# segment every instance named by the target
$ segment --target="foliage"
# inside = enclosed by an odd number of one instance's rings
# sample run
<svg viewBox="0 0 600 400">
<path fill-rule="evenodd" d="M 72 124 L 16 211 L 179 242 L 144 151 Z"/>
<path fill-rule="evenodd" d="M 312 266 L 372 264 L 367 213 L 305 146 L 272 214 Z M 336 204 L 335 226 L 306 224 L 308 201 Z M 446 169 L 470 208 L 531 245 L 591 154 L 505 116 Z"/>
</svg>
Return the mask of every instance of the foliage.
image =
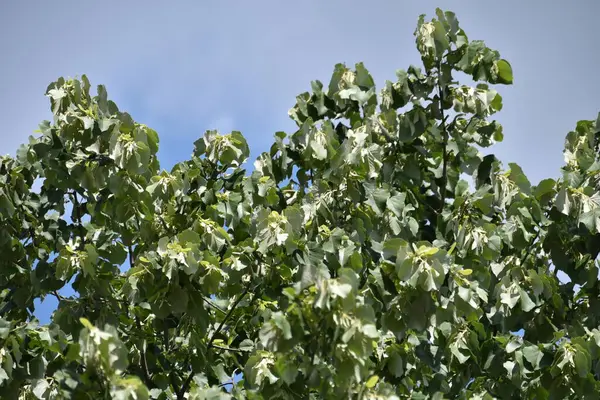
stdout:
<svg viewBox="0 0 600 400">
<path fill-rule="evenodd" d="M 479 150 L 503 139 L 502 125 L 490 118 L 502 108 L 502 97 L 489 85 L 513 83 L 511 65 L 481 41 L 469 41 L 453 13 L 439 11 L 429 23 L 421 16 L 415 33 L 424 68 L 401 69 L 377 96 L 373 79 L 363 65 L 336 65 L 329 87 L 313 81 L 311 93 L 302 93 L 289 113 L 299 128 L 291 136 L 279 131 L 269 153 L 260 154 L 250 175 L 243 168 L 250 151 L 242 134 L 209 132 L 196 142 L 192 157 L 167 172 L 159 170 L 157 133 L 116 108 L 102 85 L 92 98 L 88 78 L 59 80 L 48 87 L 54 121 L 41 123 L 40 134 L 18 150 L 17 158 L 0 158 L 0 342 L 0 391 L 5 398 L 238 399 L 393 399 L 596 398 L 600 387 L 600 312 L 597 256 L 600 250 L 599 140 L 600 124 L 583 120 L 567 136 L 562 177 L 531 184 L 516 163 L 505 170 L 493 155 L 483 155 Z M 35 299 L 55 296 L 61 300 L 49 326 L 40 326 L 32 315 Z M 478 86 L 459 85 L 455 77 L 467 74 Z M 71 283 L 77 295 L 65 298 L 57 291 Z M 560 270 L 571 282 L 556 278 Z"/>
</svg>

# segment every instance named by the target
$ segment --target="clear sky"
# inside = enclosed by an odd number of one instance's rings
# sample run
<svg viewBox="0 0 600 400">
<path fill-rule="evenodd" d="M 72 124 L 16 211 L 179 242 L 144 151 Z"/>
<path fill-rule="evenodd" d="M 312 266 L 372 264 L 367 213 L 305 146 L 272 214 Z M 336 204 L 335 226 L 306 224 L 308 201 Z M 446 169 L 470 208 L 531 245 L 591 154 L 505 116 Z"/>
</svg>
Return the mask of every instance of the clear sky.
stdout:
<svg viewBox="0 0 600 400">
<path fill-rule="evenodd" d="M 136 120 L 158 130 L 161 141 L 160 160 L 165 169 L 190 156 L 193 142 L 208 129 L 241 130 L 249 140 L 253 156 L 268 149 L 275 131 L 293 132 L 294 126 L 287 116 L 297 94 L 309 89 L 311 79 L 328 82 L 335 63 L 363 61 L 380 86 L 387 79 L 395 79 L 395 70 L 421 63 L 412 36 L 419 14 L 433 15 L 436 6 L 455 12 L 470 39 L 481 39 L 511 62 L 515 78 L 514 86 L 498 88 L 504 99 L 504 108 L 497 117 L 504 126 L 505 141 L 492 150 L 505 163 L 518 162 L 534 184 L 546 177 L 558 177 L 564 137 L 579 119 L 595 119 L 600 108 L 600 46 L 596 33 L 600 4 L 598 0 L 557 1 L 525 0 L 486 1 L 396 0 L 382 1 L 326 0 L 285 1 L 277 0 L 233 1 L 63 0 L 0 0 L 0 68 L 3 80 L 0 96 L 0 154 L 14 154 L 18 145 L 27 140 L 42 119 L 50 119 L 49 102 L 43 95 L 48 84 L 60 76 L 88 75 L 93 85 L 105 83 L 110 97 Z"/>
</svg>

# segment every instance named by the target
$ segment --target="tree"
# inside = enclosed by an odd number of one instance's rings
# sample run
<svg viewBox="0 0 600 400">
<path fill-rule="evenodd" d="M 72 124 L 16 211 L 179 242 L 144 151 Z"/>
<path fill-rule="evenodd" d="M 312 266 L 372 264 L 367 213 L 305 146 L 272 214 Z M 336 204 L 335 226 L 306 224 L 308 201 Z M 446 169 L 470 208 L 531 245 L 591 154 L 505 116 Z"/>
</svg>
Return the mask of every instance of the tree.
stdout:
<svg viewBox="0 0 600 400">
<path fill-rule="evenodd" d="M 47 87 L 54 120 L 40 124 L 40 134 L 18 150 L 16 158 L 0 157 L 0 342 L 0 391 L 5 398 L 228 399 L 293 399 L 320 398 L 393 399 L 596 398 L 600 387 L 600 290 L 597 256 L 600 250 L 600 123 L 582 120 L 567 136 L 562 177 L 531 184 L 516 163 L 504 170 L 499 160 L 479 150 L 503 139 L 502 125 L 489 118 L 502 108 L 502 97 L 489 85 L 513 83 L 511 65 L 481 41 L 469 41 L 453 13 L 439 11 L 429 23 L 421 16 L 414 36 L 424 65 L 397 71 L 397 81 L 387 82 L 378 97 L 373 79 L 361 62 L 353 69 L 337 64 L 328 87 L 313 81 L 311 93 L 300 94 L 289 114 L 299 128 L 291 136 L 278 131 L 269 153 L 260 154 L 250 175 L 243 169 L 250 150 L 241 132 L 222 135 L 210 130 L 195 143 L 192 156 L 168 172 L 159 170 L 157 133 L 119 110 L 100 85 L 92 98 L 88 79 L 60 79 Z M 34 300 L 55 295 L 60 301 L 49 325 L 41 327 L 33 316 Z M 459 85 L 454 75 L 468 74 L 478 86 Z M 57 291 L 71 283 L 77 295 L 66 298 Z M 556 278 L 560 270 L 571 282 Z"/>
</svg>

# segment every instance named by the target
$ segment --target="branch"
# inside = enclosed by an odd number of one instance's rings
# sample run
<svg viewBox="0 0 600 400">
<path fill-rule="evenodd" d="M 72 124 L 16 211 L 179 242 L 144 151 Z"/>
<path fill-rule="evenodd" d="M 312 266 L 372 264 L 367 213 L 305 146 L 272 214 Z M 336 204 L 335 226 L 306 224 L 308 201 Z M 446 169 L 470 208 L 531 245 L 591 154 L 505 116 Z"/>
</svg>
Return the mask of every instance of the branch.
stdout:
<svg viewBox="0 0 600 400">
<path fill-rule="evenodd" d="M 224 315 L 227 313 L 224 309 L 219 306 L 203 295 L 201 293 L 201 296 L 204 302 L 217 311 Z M 198 287 L 195 283 L 196 282 L 191 282 L 193 287 L 197 290 L 201 292 L 201 288 Z"/>
<path fill-rule="evenodd" d="M 133 268 L 135 263 L 135 258 L 133 252 L 132 246 L 130 245 L 128 246 L 129 260 L 130 264 L 130 268 Z"/>
<path fill-rule="evenodd" d="M 237 373 L 238 369 L 239 368 L 235 368 L 232 373 L 231 377 L 231 381 L 230 381 L 232 386 L 231 390 L 233 393 L 235 386 L 235 374 Z M 219 386 L 223 387 L 230 383 L 224 383 L 220 385 Z"/>
<path fill-rule="evenodd" d="M 36 239 L 36 235 L 34 230 L 33 227 L 30 226 L 29 231 L 30 237 L 32 242 L 34 246 L 37 245 L 36 242 L 35 237 Z"/>
<path fill-rule="evenodd" d="M 83 249 L 85 242 L 85 235 L 84 228 L 82 224 L 82 217 L 80 208 L 80 204 L 77 197 L 77 192 L 73 190 L 70 194 L 72 195 L 73 206 L 75 211 L 77 222 L 80 232 L 81 243 L 80 244 L 80 249 Z"/>
<path fill-rule="evenodd" d="M 203 296 L 202 295 L 203 300 L 211 307 L 223 314 L 225 315 L 226 313 L 227 312 L 220 307 L 207 298 Z"/>
<path fill-rule="evenodd" d="M 6 297 L 2 300 L 6 302 L 6 304 L 0 310 L 0 317 L 4 316 L 7 313 L 12 310 L 15 306 L 16 305 L 12 298 L 16 289 L 12 288 L 11 287 L 10 291 Z"/>
<path fill-rule="evenodd" d="M 359 289 L 363 289 L 363 288 L 367 282 L 369 273 L 369 263 L 370 262 L 366 261 L 360 272 L 360 278 Z M 375 251 L 372 249 L 370 240 L 365 242 L 365 253 L 370 255 L 372 263 L 376 264 L 379 258 Z"/>
<path fill-rule="evenodd" d="M 379 127 L 381 131 L 381 133 L 388 141 L 390 143 L 394 145 L 396 145 L 397 141 L 391 136 L 387 129 L 386 129 L 378 118 L 373 118 L 373 119 L 377 124 Z"/>
<path fill-rule="evenodd" d="M 168 328 L 165 324 L 164 326 L 163 331 L 163 340 L 165 348 L 167 352 L 168 353 L 171 349 L 169 335 Z"/>
<path fill-rule="evenodd" d="M 52 295 L 59 301 L 72 301 L 72 299 L 68 298 L 65 297 L 61 295 L 55 290 L 48 293 Z"/>
<path fill-rule="evenodd" d="M 220 332 L 227 321 L 231 316 L 235 310 L 238 305 L 249 292 L 252 280 L 250 280 L 242 293 L 234 303 L 217 328 L 213 333 L 210 338 L 208 343 L 207 348 L 213 347 L 213 342 L 215 339 L 217 334 Z M 192 381 L 194 374 L 193 367 L 188 376 L 177 394 L 177 400 L 184 400 L 184 395 Z"/>
<path fill-rule="evenodd" d="M 177 393 L 177 383 L 174 371 L 171 371 L 169 374 L 170 384 L 173 390 L 173 392 Z M 178 394 L 178 398 L 179 400 L 179 396 Z"/>
<path fill-rule="evenodd" d="M 441 197 L 441 203 L 440 210 L 444 209 L 446 197 L 447 175 L 447 171 L 448 155 L 447 151 L 448 139 L 448 132 L 446 128 L 446 118 L 444 112 L 444 93 L 442 88 L 440 84 L 438 83 L 439 100 L 441 116 L 442 118 L 441 127 L 443 134 L 443 163 Z M 441 62 L 438 66 L 438 74 L 441 74 Z M 438 79 L 440 78 L 438 75 Z"/>
<path fill-rule="evenodd" d="M 212 334 L 207 347 L 211 347 L 212 344 L 217 335 L 221 330 L 226 322 L 231 316 L 235 310 L 237 306 L 243 299 L 249 291 L 252 281 L 250 280 L 242 293 L 234 303 L 231 308 L 227 314 L 221 322 L 213 334 Z"/>
<path fill-rule="evenodd" d="M 144 349 L 143 343 L 141 349 L 140 347 L 141 367 L 144 375 L 144 379 L 148 387 L 153 388 L 155 387 L 154 383 L 152 380 L 148 369 L 146 353 Z M 138 317 L 136 316 L 135 315 L 135 319 L 137 327 L 140 331 L 140 333 L 142 329 L 141 324 Z M 145 343 L 145 338 L 144 341 Z"/>
<path fill-rule="evenodd" d="M 140 348 L 141 365 L 144 376 L 144 380 L 145 380 L 148 387 L 152 388 L 156 387 L 153 382 L 150 375 L 147 363 L 146 353 L 144 349 L 144 345 L 143 344 L 141 350 Z M 133 252 L 133 248 L 130 244 L 128 247 L 130 266 L 130 268 L 133 268 L 135 261 L 135 257 Z M 142 330 L 141 324 L 138 317 L 136 315 L 135 319 L 138 330 L 141 332 Z"/>
<path fill-rule="evenodd" d="M 368 263 L 365 263 L 359 274 L 361 276 L 359 284 L 359 289 L 363 289 L 364 285 L 367 283 L 369 270 L 368 265 Z"/>
<path fill-rule="evenodd" d="M 251 352 L 251 350 L 242 349 L 238 348 L 233 348 L 226 346 L 224 346 L 212 344 L 211 345 L 210 347 L 227 351 L 244 353 L 247 352 Z"/>
<path fill-rule="evenodd" d="M 521 259 L 519 265 L 522 265 L 531 254 L 533 250 L 535 243 L 539 236 L 541 232 L 541 228 L 538 228 L 536 234 L 532 239 L 530 243 L 526 252 Z M 556 271 L 556 267 L 555 265 L 555 269 Z"/>
<path fill-rule="evenodd" d="M 166 221 L 164 219 L 161 215 L 158 215 L 158 217 L 163 227 L 163 228 L 167 234 L 169 234 L 171 233 L 171 229 L 167 226 Z"/>
</svg>

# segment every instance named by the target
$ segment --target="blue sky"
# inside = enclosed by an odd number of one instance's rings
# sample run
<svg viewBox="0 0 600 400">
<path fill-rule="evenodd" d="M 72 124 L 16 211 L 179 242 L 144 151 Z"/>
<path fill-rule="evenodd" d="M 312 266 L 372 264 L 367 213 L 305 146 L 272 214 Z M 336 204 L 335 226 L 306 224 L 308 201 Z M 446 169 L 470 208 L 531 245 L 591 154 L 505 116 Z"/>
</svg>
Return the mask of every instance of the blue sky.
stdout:
<svg viewBox="0 0 600 400">
<path fill-rule="evenodd" d="M 101 2 L 84 1 L 4 0 L 0 6 L 0 69 L 3 79 L 0 101 L 1 138 L 0 154 L 13 154 L 43 119 L 50 119 L 48 100 L 43 95 L 47 84 L 59 77 L 87 74 L 93 85 L 104 83 L 111 98 L 138 121 L 157 129 L 161 138 L 160 160 L 165 169 L 190 156 L 193 142 L 208 129 L 241 130 L 248 139 L 253 157 L 268 149 L 275 131 L 293 132 L 294 126 L 287 116 L 297 94 L 309 89 L 311 79 L 328 82 L 335 63 L 364 61 L 380 87 L 386 79 L 394 79 L 396 69 L 420 63 L 412 35 L 419 13 L 433 14 L 436 6 L 455 12 L 470 39 L 482 39 L 512 63 L 515 77 L 514 86 L 498 88 L 504 99 L 504 108 L 497 117 L 504 126 L 505 141 L 492 150 L 505 163 L 518 162 L 534 184 L 546 177 L 557 177 L 561 166 L 564 135 L 581 119 L 595 119 L 600 107 L 599 45 L 595 33 L 600 2 L 592 0 L 571 2 L 527 1 L 367 1 L 314 0 L 291 2 L 269 0 L 249 2 L 235 1 L 208 2 L 181 0 L 174 2 L 105 0 Z"/>
</svg>

